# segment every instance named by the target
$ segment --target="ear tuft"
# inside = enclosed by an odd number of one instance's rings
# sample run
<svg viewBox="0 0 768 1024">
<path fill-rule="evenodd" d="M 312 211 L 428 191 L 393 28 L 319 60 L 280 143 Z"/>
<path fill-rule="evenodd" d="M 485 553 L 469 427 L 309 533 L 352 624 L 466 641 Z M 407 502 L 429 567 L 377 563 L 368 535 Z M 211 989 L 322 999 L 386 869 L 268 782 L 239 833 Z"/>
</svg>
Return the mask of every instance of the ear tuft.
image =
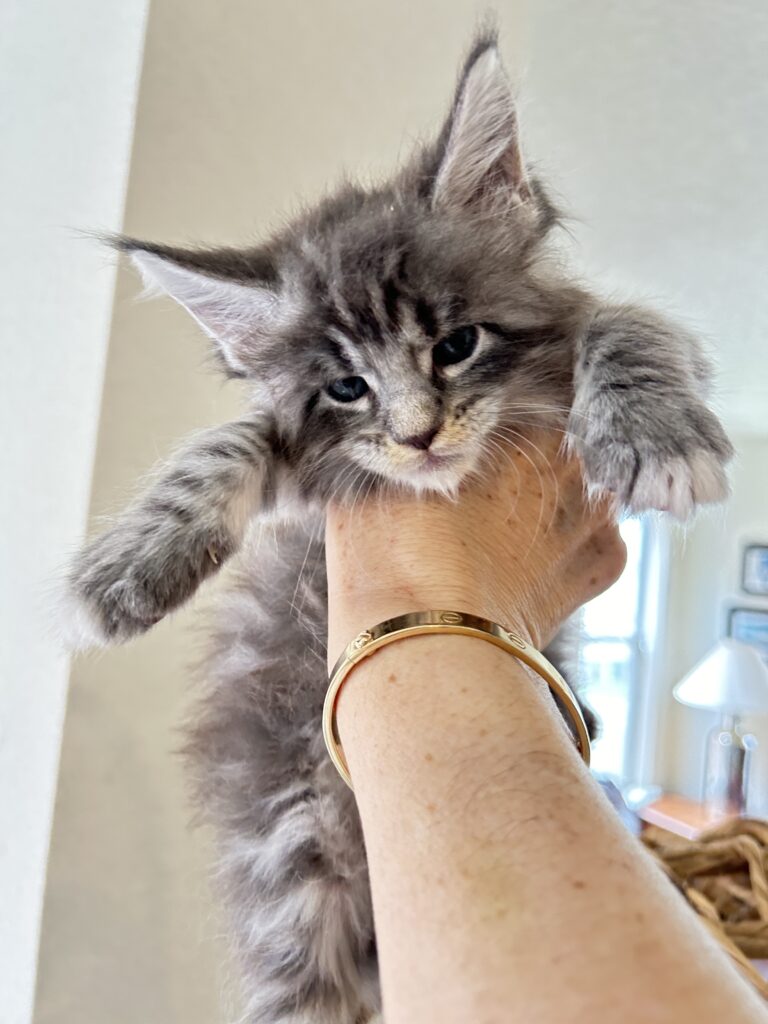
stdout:
<svg viewBox="0 0 768 1024">
<path fill-rule="evenodd" d="M 229 372 L 235 376 L 246 376 L 253 372 L 254 358 L 263 340 L 288 326 L 294 313 L 274 282 L 261 281 L 254 276 L 253 282 L 220 276 L 236 265 L 238 272 L 247 272 L 249 259 L 255 263 L 257 256 L 231 250 L 211 251 L 187 251 L 121 238 L 113 241 L 114 246 L 128 255 L 140 274 L 145 287 L 144 296 L 167 294 L 185 308 L 215 342 Z"/>
<path fill-rule="evenodd" d="M 496 32 L 485 32 L 476 40 L 463 66 L 451 111 L 438 142 L 438 165 L 435 173 L 432 197 L 434 206 L 464 207 L 500 198 L 513 205 L 529 199 L 530 193 L 520 150 L 518 121 L 512 89 L 500 57 Z"/>
</svg>

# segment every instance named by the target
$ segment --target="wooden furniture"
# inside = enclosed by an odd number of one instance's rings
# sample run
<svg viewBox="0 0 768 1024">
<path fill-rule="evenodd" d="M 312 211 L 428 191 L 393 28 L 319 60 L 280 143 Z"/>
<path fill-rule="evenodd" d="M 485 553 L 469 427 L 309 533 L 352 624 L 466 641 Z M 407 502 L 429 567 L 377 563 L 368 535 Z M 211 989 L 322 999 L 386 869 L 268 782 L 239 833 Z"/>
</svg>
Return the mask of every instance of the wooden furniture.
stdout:
<svg viewBox="0 0 768 1024">
<path fill-rule="evenodd" d="M 688 839 L 695 839 L 702 833 L 736 817 L 732 814 L 713 811 L 700 802 L 675 794 L 663 794 L 659 799 L 641 809 L 637 812 L 642 821 L 648 825 L 654 825 L 667 831 Z"/>
</svg>

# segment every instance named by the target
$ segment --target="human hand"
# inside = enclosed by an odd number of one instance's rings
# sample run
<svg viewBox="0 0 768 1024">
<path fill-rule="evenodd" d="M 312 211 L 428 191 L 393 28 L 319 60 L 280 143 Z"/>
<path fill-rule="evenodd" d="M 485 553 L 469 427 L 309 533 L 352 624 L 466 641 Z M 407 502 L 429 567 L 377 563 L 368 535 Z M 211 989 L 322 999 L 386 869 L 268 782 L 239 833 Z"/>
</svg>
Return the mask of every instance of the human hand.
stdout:
<svg viewBox="0 0 768 1024">
<path fill-rule="evenodd" d="M 613 584 L 625 565 L 626 553 L 616 525 L 614 505 L 609 498 L 591 500 L 586 497 L 579 460 L 560 451 L 560 435 L 544 431 L 505 451 L 491 470 L 463 484 L 457 499 L 439 495 L 397 494 L 369 500 L 350 508 L 334 505 L 329 511 L 327 529 L 329 600 L 329 658 L 331 662 L 354 634 L 376 622 L 406 612 L 430 608 L 451 608 L 481 615 L 518 631 L 536 647 L 545 646 L 565 619 L 582 604 Z"/>
</svg>

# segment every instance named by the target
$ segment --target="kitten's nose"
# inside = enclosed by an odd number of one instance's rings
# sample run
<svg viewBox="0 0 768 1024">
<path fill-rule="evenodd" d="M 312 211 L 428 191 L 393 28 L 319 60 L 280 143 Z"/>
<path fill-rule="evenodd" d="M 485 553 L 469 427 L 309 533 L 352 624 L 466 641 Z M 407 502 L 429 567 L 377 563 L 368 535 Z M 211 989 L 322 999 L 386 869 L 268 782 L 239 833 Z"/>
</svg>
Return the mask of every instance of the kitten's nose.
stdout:
<svg viewBox="0 0 768 1024">
<path fill-rule="evenodd" d="M 424 451 L 428 450 L 432 442 L 439 431 L 439 427 L 434 427 L 423 433 L 403 438 L 396 438 L 397 442 Z"/>
</svg>

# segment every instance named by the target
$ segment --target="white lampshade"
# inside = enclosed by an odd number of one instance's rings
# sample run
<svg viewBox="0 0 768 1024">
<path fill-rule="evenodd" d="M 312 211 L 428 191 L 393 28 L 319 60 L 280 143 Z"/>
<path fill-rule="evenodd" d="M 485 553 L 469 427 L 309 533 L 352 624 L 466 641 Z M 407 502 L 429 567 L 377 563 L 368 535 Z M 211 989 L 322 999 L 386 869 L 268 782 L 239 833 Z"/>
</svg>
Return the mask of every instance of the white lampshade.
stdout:
<svg viewBox="0 0 768 1024">
<path fill-rule="evenodd" d="M 690 706 L 736 713 L 768 713 L 768 667 L 754 648 L 732 639 L 723 639 L 675 686 L 673 693 L 677 701 Z"/>
</svg>

